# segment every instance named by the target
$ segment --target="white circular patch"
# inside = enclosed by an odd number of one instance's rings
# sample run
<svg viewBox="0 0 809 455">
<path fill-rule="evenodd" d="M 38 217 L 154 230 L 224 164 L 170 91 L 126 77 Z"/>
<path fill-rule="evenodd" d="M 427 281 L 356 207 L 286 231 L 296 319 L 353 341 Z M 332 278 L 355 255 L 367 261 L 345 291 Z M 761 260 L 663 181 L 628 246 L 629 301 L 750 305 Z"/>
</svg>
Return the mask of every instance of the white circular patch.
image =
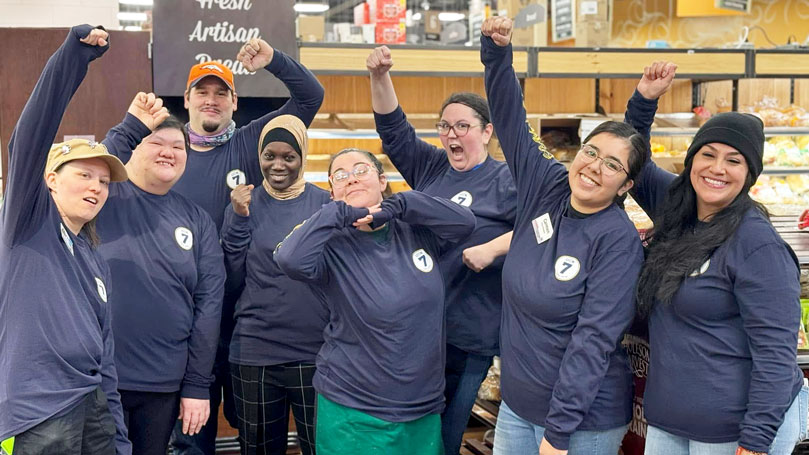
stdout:
<svg viewBox="0 0 809 455">
<path fill-rule="evenodd" d="M 433 268 L 433 261 L 430 255 L 423 249 L 418 249 L 412 253 L 412 258 L 416 268 L 425 273 L 429 273 Z"/>
<path fill-rule="evenodd" d="M 555 264 L 555 278 L 560 281 L 568 281 L 576 277 L 580 270 L 580 263 L 578 259 L 571 256 L 563 255 L 558 258 Z"/>
<path fill-rule="evenodd" d="M 99 296 L 104 303 L 108 302 L 107 301 L 107 294 L 105 286 L 102 280 L 97 277 L 94 277 L 97 285 L 97 289 Z"/>
<path fill-rule="evenodd" d="M 175 239 L 178 244 L 182 249 L 187 250 L 191 250 L 193 246 L 193 234 L 188 228 L 184 227 L 179 227 L 175 229 Z"/>
<path fill-rule="evenodd" d="M 709 258 L 706 262 L 701 265 L 699 269 L 692 272 L 689 276 L 694 277 L 704 274 L 707 270 L 710 264 L 710 260 Z"/>
<path fill-rule="evenodd" d="M 226 178 L 227 184 L 231 189 L 235 189 L 238 185 L 247 184 L 245 175 L 242 171 L 238 169 L 234 169 L 228 173 Z"/>
<path fill-rule="evenodd" d="M 451 198 L 450 200 L 455 203 L 462 206 L 466 207 L 470 207 L 473 199 L 471 194 L 466 191 L 461 191 Z"/>
</svg>

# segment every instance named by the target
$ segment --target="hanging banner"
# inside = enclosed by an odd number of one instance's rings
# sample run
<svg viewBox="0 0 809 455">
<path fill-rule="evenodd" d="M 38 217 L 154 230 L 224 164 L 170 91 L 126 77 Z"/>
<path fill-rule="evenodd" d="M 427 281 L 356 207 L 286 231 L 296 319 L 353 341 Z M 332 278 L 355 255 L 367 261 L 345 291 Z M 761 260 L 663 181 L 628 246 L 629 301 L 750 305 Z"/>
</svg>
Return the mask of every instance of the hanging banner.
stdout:
<svg viewBox="0 0 809 455">
<path fill-rule="evenodd" d="M 240 97 L 285 97 L 289 95 L 284 85 L 264 69 L 251 74 L 235 59 L 240 47 L 251 38 L 262 38 L 275 48 L 298 60 L 298 48 L 296 42 L 294 0 L 155 0 L 153 10 L 152 60 L 154 91 L 159 96 L 184 96 L 189 69 L 195 64 L 211 60 L 217 61 L 229 67 L 234 73 L 236 91 Z"/>
</svg>

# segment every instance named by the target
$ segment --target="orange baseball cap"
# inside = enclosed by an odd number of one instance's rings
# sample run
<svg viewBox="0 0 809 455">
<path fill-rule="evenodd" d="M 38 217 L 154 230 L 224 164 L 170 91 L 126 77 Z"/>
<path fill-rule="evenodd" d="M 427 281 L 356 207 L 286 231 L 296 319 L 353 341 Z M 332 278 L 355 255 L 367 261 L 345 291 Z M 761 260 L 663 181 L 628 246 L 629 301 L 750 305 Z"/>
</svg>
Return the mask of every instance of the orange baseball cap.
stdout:
<svg viewBox="0 0 809 455">
<path fill-rule="evenodd" d="M 230 90 L 235 92 L 234 83 L 234 77 L 232 71 L 226 66 L 214 61 L 209 61 L 194 65 L 190 70 L 186 90 L 188 90 L 199 82 L 199 81 L 208 76 L 213 76 L 218 78 L 224 82 L 230 89 Z"/>
</svg>

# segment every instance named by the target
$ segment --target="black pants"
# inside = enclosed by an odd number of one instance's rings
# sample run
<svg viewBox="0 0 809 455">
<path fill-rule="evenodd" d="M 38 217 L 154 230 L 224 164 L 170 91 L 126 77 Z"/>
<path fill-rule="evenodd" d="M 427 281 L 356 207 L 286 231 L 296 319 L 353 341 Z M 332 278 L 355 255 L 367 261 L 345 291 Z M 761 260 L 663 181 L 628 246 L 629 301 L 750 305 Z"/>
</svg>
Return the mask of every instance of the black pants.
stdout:
<svg viewBox="0 0 809 455">
<path fill-rule="evenodd" d="M 94 391 L 89 393 L 72 409 L 63 415 L 49 419 L 15 437 L 14 455 L 106 455 L 115 454 L 115 448 L 114 439 L 116 431 L 114 420 L 109 410 L 106 397 L 99 387 Z"/>
<path fill-rule="evenodd" d="M 312 385 L 312 379 L 315 372 L 315 366 L 311 364 L 293 364 L 259 367 L 232 364 L 232 379 L 237 416 L 239 421 L 239 440 L 243 455 L 286 455 L 289 411 L 291 405 L 296 425 L 300 447 L 303 455 L 315 455 L 315 407 L 316 395 Z"/>
<path fill-rule="evenodd" d="M 172 430 L 179 413 L 180 392 L 162 393 L 120 390 L 121 399 L 125 423 L 128 429 L 128 438 L 132 442 L 133 454 L 144 455 L 165 455 L 168 445 Z"/>
</svg>

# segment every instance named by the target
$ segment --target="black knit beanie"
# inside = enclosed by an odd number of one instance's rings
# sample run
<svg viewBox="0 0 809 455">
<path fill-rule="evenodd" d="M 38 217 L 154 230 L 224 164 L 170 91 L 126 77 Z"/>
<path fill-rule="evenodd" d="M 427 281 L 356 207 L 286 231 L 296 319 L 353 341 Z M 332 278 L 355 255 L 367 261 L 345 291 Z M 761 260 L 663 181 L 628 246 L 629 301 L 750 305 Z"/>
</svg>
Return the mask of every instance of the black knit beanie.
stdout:
<svg viewBox="0 0 809 455">
<path fill-rule="evenodd" d="M 762 121 L 754 115 L 735 112 L 716 114 L 706 122 L 697 132 L 686 154 L 685 162 L 687 166 L 702 146 L 711 143 L 720 143 L 728 145 L 734 148 L 744 156 L 748 165 L 749 171 L 756 179 L 763 170 L 764 134 Z"/>
</svg>

